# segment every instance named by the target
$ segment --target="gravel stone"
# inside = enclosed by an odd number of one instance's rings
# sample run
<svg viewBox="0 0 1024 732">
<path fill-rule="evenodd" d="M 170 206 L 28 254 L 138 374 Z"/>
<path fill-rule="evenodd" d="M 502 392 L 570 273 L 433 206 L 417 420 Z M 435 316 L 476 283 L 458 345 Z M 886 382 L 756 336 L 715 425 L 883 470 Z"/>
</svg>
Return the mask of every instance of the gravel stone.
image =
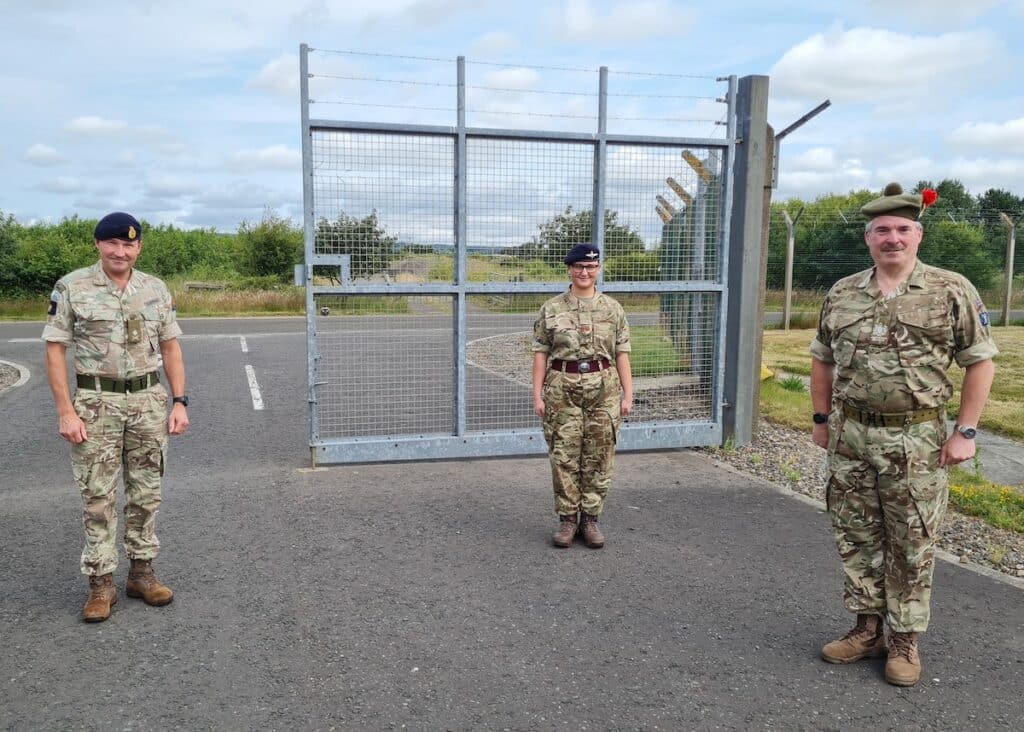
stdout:
<svg viewBox="0 0 1024 732">
<path fill-rule="evenodd" d="M 0 363 L 0 393 L 2 393 L 12 386 L 20 377 L 20 372 L 16 368 L 4 363 Z"/>
<path fill-rule="evenodd" d="M 812 442 L 809 434 L 761 420 L 752 445 L 736 448 L 699 448 L 715 460 L 812 498 L 824 504 L 826 476 L 825 453 Z M 1024 535 L 991 526 L 980 519 L 961 513 L 951 506 L 946 515 L 938 547 L 959 557 L 962 563 L 974 563 L 1014 576 L 1024 576 L 1020 568 L 1024 562 Z"/>
</svg>

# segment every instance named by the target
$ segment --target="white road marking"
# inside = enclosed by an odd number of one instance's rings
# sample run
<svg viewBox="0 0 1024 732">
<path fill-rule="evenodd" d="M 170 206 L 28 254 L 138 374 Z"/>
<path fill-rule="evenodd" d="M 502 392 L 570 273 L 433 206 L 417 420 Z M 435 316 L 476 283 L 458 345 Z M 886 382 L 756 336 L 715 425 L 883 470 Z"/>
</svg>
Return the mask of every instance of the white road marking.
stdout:
<svg viewBox="0 0 1024 732">
<path fill-rule="evenodd" d="M 14 338 L 8 339 L 8 342 L 13 343 L 40 343 L 42 339 L 38 338 Z"/>
<path fill-rule="evenodd" d="M 264 406 L 261 394 L 254 370 L 250 364 L 245 366 L 254 409 L 255 410 L 263 410 Z"/>
<path fill-rule="evenodd" d="M 248 353 L 248 347 L 246 338 L 244 336 L 240 336 L 240 341 L 241 351 L 244 353 Z"/>
</svg>

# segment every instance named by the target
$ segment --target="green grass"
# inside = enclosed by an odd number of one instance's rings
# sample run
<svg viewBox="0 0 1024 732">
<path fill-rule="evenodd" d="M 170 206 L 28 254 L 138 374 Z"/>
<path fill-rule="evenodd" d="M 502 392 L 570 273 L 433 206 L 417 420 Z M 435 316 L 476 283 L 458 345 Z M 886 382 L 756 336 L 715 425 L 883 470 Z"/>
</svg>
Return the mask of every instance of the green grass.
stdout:
<svg viewBox="0 0 1024 732">
<path fill-rule="evenodd" d="M 996 377 L 980 421 L 981 427 L 1024 441 L 1024 328 L 1018 327 L 996 328 L 993 334 L 1001 353 L 994 359 L 996 366 Z M 807 376 L 810 372 L 810 357 L 807 349 L 814 334 L 813 330 L 787 331 L 765 331 L 763 345 L 763 361 L 770 369 Z M 949 405 L 950 413 L 955 415 L 959 407 L 959 393 L 964 371 L 954 365 L 948 373 L 957 390 Z"/>
<path fill-rule="evenodd" d="M 800 376 L 790 375 L 779 380 L 779 385 L 785 390 L 799 393 L 807 391 L 808 387 Z"/>
<path fill-rule="evenodd" d="M 12 298 L 0 301 L 0 320 L 28 320 L 33 321 L 46 319 L 49 301 L 48 295 L 40 295 L 34 298 Z"/>
<path fill-rule="evenodd" d="M 658 326 L 643 326 L 630 328 L 630 339 L 632 350 L 630 354 L 631 371 L 634 376 L 658 376 L 681 372 L 679 357 L 669 338 L 665 334 L 663 329 Z"/>
<path fill-rule="evenodd" d="M 1024 329 L 1005 329 L 996 336 L 1003 353 L 997 359 L 997 378 L 987 407 L 981 421 L 982 426 L 1020 439 L 1024 430 L 1024 415 L 1021 411 L 1024 395 Z M 983 460 L 983 455 L 972 470 L 955 466 L 950 471 L 950 503 L 959 511 L 979 518 L 996 527 L 1024 533 L 1024 494 L 986 480 L 979 473 L 977 467 Z M 762 417 L 772 422 L 809 433 L 812 407 L 809 393 L 788 390 L 776 377 L 761 382 L 760 407 Z M 787 371 L 809 371 L 809 356 L 805 354 L 812 332 L 798 333 L 773 332 L 765 334 L 764 360 L 771 369 L 783 368 Z M 989 558 L 995 560 L 1005 556 L 1005 548 L 991 545 L 988 549 Z M 787 466 L 783 466 L 784 475 L 793 480 L 787 471 Z M 1008 418 L 1006 414 L 1016 414 L 1016 419 Z"/>
<path fill-rule="evenodd" d="M 963 513 L 981 518 L 991 525 L 1024 534 L 1024 494 L 1007 487 L 990 482 L 974 472 L 955 466 L 950 472 L 949 481 L 949 502 Z M 990 547 L 990 555 L 999 554 L 999 547 Z"/>
</svg>

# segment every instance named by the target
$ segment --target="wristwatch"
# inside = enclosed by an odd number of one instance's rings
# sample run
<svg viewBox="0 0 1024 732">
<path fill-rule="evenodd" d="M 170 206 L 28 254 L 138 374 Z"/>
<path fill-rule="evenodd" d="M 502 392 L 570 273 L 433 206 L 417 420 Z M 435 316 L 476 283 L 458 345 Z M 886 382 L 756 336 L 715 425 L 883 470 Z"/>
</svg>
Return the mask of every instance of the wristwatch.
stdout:
<svg viewBox="0 0 1024 732">
<path fill-rule="evenodd" d="M 954 426 L 955 431 L 959 433 L 959 434 L 966 439 L 972 440 L 976 438 L 977 432 L 975 428 L 958 425 Z"/>
<path fill-rule="evenodd" d="M 172 404 L 177 403 L 181 404 L 187 408 L 189 403 L 189 399 L 187 395 L 180 396 L 176 396 L 172 398 Z"/>
<path fill-rule="evenodd" d="M 829 416 L 827 413 L 815 412 L 812 416 L 813 424 L 827 424 Z"/>
</svg>

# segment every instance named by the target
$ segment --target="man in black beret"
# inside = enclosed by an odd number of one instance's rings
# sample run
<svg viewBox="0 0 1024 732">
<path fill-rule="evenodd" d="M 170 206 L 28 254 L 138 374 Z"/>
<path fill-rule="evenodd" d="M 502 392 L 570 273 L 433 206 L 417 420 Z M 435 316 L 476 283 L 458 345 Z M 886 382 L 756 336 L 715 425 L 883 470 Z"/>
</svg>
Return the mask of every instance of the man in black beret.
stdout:
<svg viewBox="0 0 1024 732">
<path fill-rule="evenodd" d="M 81 559 L 81 571 L 89 578 L 90 592 L 81 615 L 87 623 L 107 620 L 118 597 L 111 577 L 117 566 L 117 484 L 123 468 L 125 491 L 124 549 L 131 562 L 125 593 L 153 605 L 165 605 L 173 599 L 171 590 L 156 579 L 151 563 L 161 548 L 155 532 L 155 516 L 160 503 L 168 434 L 181 435 L 189 426 L 183 357 L 178 340 L 181 333 L 169 291 L 162 281 L 133 268 L 142 248 L 142 226 L 134 216 L 117 211 L 100 219 L 93 234 L 100 261 L 60 278 L 50 297 L 49 317 L 42 336 L 45 342 L 47 375 L 58 413 L 60 435 L 71 443 L 73 474 L 83 497 L 86 540 Z M 73 345 L 77 389 L 72 399 L 64 352 Z M 161 359 L 171 395 L 158 376 Z"/>
</svg>

